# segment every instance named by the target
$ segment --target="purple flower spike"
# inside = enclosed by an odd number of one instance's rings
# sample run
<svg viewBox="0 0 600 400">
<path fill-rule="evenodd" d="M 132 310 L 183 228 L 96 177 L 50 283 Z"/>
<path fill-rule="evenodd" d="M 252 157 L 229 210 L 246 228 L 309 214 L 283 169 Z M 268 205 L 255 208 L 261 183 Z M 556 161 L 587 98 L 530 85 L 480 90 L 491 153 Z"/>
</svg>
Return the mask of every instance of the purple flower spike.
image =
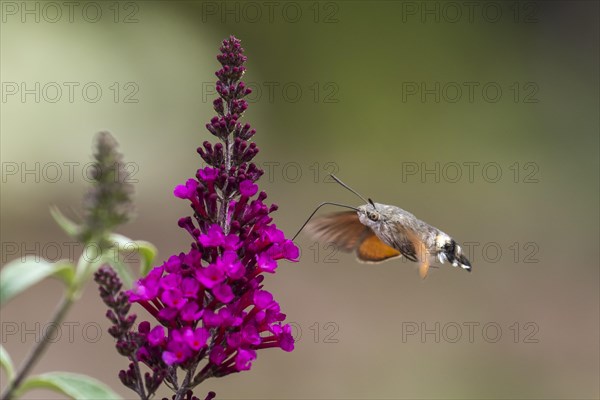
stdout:
<svg viewBox="0 0 600 400">
<path fill-rule="evenodd" d="M 212 104 L 217 115 L 206 125 L 208 131 L 221 141 L 215 144 L 205 142 L 196 150 L 207 165 L 197 170 L 194 178 L 176 187 L 173 194 L 192 203 L 193 215 L 179 219 L 179 226 L 190 234 L 192 242 L 189 252 L 173 255 L 139 281 L 128 294 L 129 302 L 141 304 L 156 320 L 152 326 L 146 321 L 139 350 L 140 360 L 152 370 L 165 371 L 164 379 L 182 395 L 209 377 L 219 377 L 250 369 L 258 355 L 257 350 L 275 347 L 288 351 L 294 350 L 294 343 L 290 326 L 282 323 L 285 318 L 272 294 L 263 289 L 263 273 L 274 273 L 281 259 L 297 261 L 299 250 L 273 223 L 270 215 L 278 206 L 263 203 L 267 196 L 256 183 L 263 173 L 252 161 L 258 151 L 256 144 L 250 141 L 257 132 L 248 124 L 240 121 L 249 105 L 244 99 L 251 91 L 241 80 L 245 72 L 246 57 L 238 39 L 233 36 L 223 42 L 217 58 L 222 67 L 216 72 L 217 79 L 216 90 L 219 96 Z M 168 380 L 177 379 L 173 369 L 181 369 L 186 373 L 192 371 L 195 375 L 184 384 Z"/>
</svg>

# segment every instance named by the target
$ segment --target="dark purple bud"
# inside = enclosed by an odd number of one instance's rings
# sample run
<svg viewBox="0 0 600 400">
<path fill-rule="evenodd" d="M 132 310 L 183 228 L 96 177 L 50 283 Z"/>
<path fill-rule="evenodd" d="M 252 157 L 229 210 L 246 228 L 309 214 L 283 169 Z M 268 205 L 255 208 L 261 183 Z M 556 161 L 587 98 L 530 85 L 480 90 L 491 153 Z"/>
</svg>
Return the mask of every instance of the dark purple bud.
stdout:
<svg viewBox="0 0 600 400">
<path fill-rule="evenodd" d="M 217 203 L 218 196 L 217 194 L 213 192 L 214 193 L 210 193 L 207 199 L 207 210 L 209 215 L 212 215 L 216 217 L 218 212 Z"/>
<path fill-rule="evenodd" d="M 207 394 L 207 395 L 204 400 L 212 400 L 216 397 L 216 393 L 211 391 Z"/>
<path fill-rule="evenodd" d="M 214 128 L 212 124 L 206 124 L 206 129 L 212 134 L 216 136 L 218 136 L 218 131 Z"/>
<path fill-rule="evenodd" d="M 214 100 L 213 105 L 216 112 L 221 115 L 224 115 L 224 107 L 222 98 L 218 98 Z"/>
<path fill-rule="evenodd" d="M 183 217 L 178 220 L 178 226 L 182 228 L 189 228 L 192 224 L 191 217 L 187 216 L 189 217 Z"/>
<path fill-rule="evenodd" d="M 127 371 L 121 370 L 120 369 L 118 376 L 123 385 L 130 388 L 132 387 L 132 385 L 126 372 Z"/>
<path fill-rule="evenodd" d="M 110 310 L 107 310 L 106 314 L 105 314 L 107 318 L 108 319 L 114 324 L 118 323 L 118 320 L 113 310 L 109 309 Z"/>
</svg>

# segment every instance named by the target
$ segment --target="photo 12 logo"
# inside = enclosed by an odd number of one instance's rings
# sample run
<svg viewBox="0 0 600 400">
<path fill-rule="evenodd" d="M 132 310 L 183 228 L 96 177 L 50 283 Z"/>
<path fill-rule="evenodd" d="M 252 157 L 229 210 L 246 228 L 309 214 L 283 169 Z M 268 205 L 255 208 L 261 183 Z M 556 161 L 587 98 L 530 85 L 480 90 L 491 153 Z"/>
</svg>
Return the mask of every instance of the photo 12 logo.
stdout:
<svg viewBox="0 0 600 400">
<path fill-rule="evenodd" d="M 336 82 L 330 81 L 321 82 L 317 81 L 313 81 L 308 83 L 266 81 L 264 82 L 249 82 L 245 84 L 252 92 L 243 98 L 249 103 L 267 102 L 271 104 L 279 102 L 289 103 L 310 102 L 320 104 L 340 103 L 339 95 L 340 87 Z M 202 82 L 202 100 L 204 103 L 211 102 L 214 97 L 219 94 L 217 93 L 215 82 Z"/>
<path fill-rule="evenodd" d="M 442 23 L 454 24 L 463 23 L 471 24 L 478 23 L 489 23 L 496 24 L 504 21 L 514 23 L 538 23 L 539 5 L 535 2 L 527 1 L 408 1 L 402 1 L 401 18 L 402 23 L 418 22 L 422 24 L 433 23 L 437 24 Z"/>
<path fill-rule="evenodd" d="M 263 174 L 262 179 L 270 183 L 276 182 L 293 183 L 297 183 L 301 181 L 307 182 L 311 182 L 315 184 L 326 183 L 331 183 L 338 184 L 331 178 L 331 174 L 336 175 L 340 172 L 340 167 L 336 162 L 330 161 L 320 162 L 318 161 L 308 164 L 304 161 L 279 161 L 267 160 L 254 163 L 257 167 L 263 170 Z M 205 163 L 201 163 L 203 168 L 209 166 Z"/>
<path fill-rule="evenodd" d="M 264 179 L 270 183 L 281 180 L 287 183 L 297 183 L 304 178 L 310 180 L 314 183 L 336 183 L 329 175 L 337 175 L 340 169 L 338 164 L 332 161 L 324 162 L 315 162 L 309 165 L 295 161 L 265 161 L 255 164 L 264 171 Z"/>
<path fill-rule="evenodd" d="M 463 248 L 465 256 L 473 263 L 477 263 L 481 261 L 488 264 L 506 263 L 521 264 L 536 264 L 540 263 L 540 247 L 538 243 L 534 241 L 513 242 L 503 243 L 492 241 L 487 242 L 475 241 L 464 241 L 460 243 Z M 348 259 L 352 256 L 341 255 L 348 252 L 342 249 L 334 242 L 312 242 L 304 246 L 298 245 L 299 249 L 304 261 L 312 260 L 315 264 L 336 264 L 344 259 Z M 407 264 L 414 263 L 405 257 L 402 257 L 394 262 Z"/>
<path fill-rule="evenodd" d="M 2 241 L 0 248 L 0 258 L 3 265 L 11 260 L 30 263 L 33 262 L 37 263 L 54 262 L 67 259 L 75 259 L 76 254 L 80 253 L 82 259 L 90 263 L 96 263 L 101 260 L 122 263 L 132 263 L 139 262 L 139 245 L 135 242 L 120 243 L 116 242 L 110 243 L 104 243 L 105 246 L 111 245 L 109 250 L 102 250 L 100 243 L 90 242 L 83 244 L 77 241 L 72 241 L 24 242 Z"/>
<path fill-rule="evenodd" d="M 72 344 L 77 342 L 96 343 L 101 339 L 104 330 L 98 322 L 88 322 L 84 323 L 76 321 L 64 321 L 59 324 L 53 323 L 2 321 L 0 325 L 1 329 L 1 343 L 4 344 L 11 342 L 28 343 L 39 343 L 44 338 L 51 343 L 62 341 Z"/>
<path fill-rule="evenodd" d="M 139 181 L 135 176 L 139 170 L 139 165 L 134 162 L 123 163 L 122 168 L 116 168 L 109 171 L 103 171 L 95 162 L 82 163 L 74 161 L 52 162 L 32 162 L 34 163 L 6 161 L 1 163 L 1 183 L 16 182 L 23 183 L 56 183 L 61 182 L 74 183 L 80 176 L 83 181 L 90 183 L 101 177 L 103 173 L 110 177 L 117 183 L 121 179 L 127 183 L 138 183 Z M 126 175 L 125 177 L 119 175 L 119 172 Z M 113 171 L 117 171 L 117 173 L 113 175 Z"/>
<path fill-rule="evenodd" d="M 314 23 L 332 24 L 339 22 L 340 2 L 326 1 L 207 1 L 202 1 L 201 6 L 202 22 L 236 23 L 297 23 L 305 20 Z"/>
<path fill-rule="evenodd" d="M 289 324 L 292 329 L 292 336 L 296 344 L 300 342 L 305 335 L 306 339 L 314 343 L 329 344 L 335 344 L 339 343 L 338 334 L 340 330 L 340 325 L 336 322 L 330 321 L 321 323 L 319 321 L 304 325 L 297 322 L 290 322 Z"/>
<path fill-rule="evenodd" d="M 428 82 L 422 81 L 402 81 L 401 98 L 402 103 L 416 102 L 425 103 L 477 103 L 481 102 L 493 104 L 498 103 L 502 101 L 527 104 L 540 102 L 538 95 L 540 89 L 538 83 L 531 81 L 519 82 L 517 81 L 505 83 L 494 81 L 478 82 L 480 81 L 464 81 L 460 82 L 456 81 L 445 82 L 439 81 Z"/>
<path fill-rule="evenodd" d="M 103 99 L 117 103 L 140 103 L 137 96 L 140 89 L 136 82 L 114 82 L 103 84 L 94 81 L 82 82 L 23 82 L 12 82 L 9 81 L 1 83 L 1 95 L 2 103 L 74 103 L 78 102 L 91 103 L 97 103 Z"/>
<path fill-rule="evenodd" d="M 140 2 L 124 1 L 21 1 L 2 1 L 0 6 L 1 18 L 2 23 L 75 23 L 79 22 L 92 23 L 97 23 L 104 20 L 116 23 L 139 23 Z"/>
<path fill-rule="evenodd" d="M 401 183 L 407 183 L 411 182 L 426 183 L 471 183 L 481 182 L 488 183 L 509 182 L 517 184 L 531 184 L 540 182 L 540 167 L 535 161 L 516 161 L 508 165 L 493 161 L 482 162 L 478 161 L 421 162 L 407 161 L 401 163 Z"/>
<path fill-rule="evenodd" d="M 539 343 L 538 334 L 540 329 L 538 324 L 534 322 L 516 322 L 504 325 L 498 322 L 492 321 L 485 322 L 469 321 L 460 322 L 452 321 L 443 323 L 439 321 L 431 322 L 424 322 L 406 321 L 402 323 L 401 339 L 403 343 L 415 342 L 420 343 L 498 343 L 503 339 L 514 343 L 535 344 Z M 505 334 L 509 331 L 509 335 Z"/>
</svg>

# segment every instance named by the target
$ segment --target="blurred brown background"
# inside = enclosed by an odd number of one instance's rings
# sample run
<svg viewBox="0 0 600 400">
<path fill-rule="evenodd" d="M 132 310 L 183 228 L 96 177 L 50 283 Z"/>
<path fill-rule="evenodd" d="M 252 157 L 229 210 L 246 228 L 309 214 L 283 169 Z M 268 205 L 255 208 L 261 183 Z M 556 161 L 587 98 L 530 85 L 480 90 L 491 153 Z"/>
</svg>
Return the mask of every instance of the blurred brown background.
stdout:
<svg viewBox="0 0 600 400">
<path fill-rule="evenodd" d="M 231 33 L 241 38 L 249 59 L 246 79 L 256 90 L 245 118 L 259 131 L 255 139 L 261 149 L 257 159 L 267 171 L 260 185 L 280 207 L 274 221 L 291 237 L 317 203 L 328 200 L 357 205 L 360 201 L 335 184 L 323 181 L 331 171 L 368 197 L 404 208 L 454 236 L 466 248 L 475 268 L 471 275 L 445 265 L 421 282 L 412 262 L 394 261 L 375 266 L 356 263 L 352 255 L 339 254 L 301 235 L 302 262 L 281 264 L 279 272 L 266 281 L 294 325 L 299 340 L 295 352 L 262 351 L 250 372 L 207 381 L 196 395 L 213 390 L 223 399 L 445 399 L 457 398 L 586 399 L 599 398 L 599 158 L 598 3 L 585 1 L 448 3 L 444 2 L 341 1 L 253 2 L 76 2 L 72 11 L 60 3 L 2 1 L 1 53 L 2 263 L 33 252 L 51 259 L 69 256 L 72 246 L 49 216 L 48 205 L 56 204 L 68 213 L 79 210 L 94 133 L 105 128 L 115 134 L 135 174 L 137 219 L 120 230 L 125 235 L 154 242 L 162 260 L 189 247 L 188 235 L 177 227 L 177 218 L 188 214 L 188 204 L 171 196 L 173 187 L 192 176 L 201 163 L 194 149 L 211 136 L 203 127 L 210 117 L 219 42 Z M 93 284 L 68 316 L 61 336 L 34 371 L 64 370 L 90 374 L 105 382 L 128 399 L 134 394 L 121 386 L 115 374 L 126 365 L 104 331 L 109 325 Z M 48 280 L 2 308 L 2 343 L 18 364 L 39 335 L 61 293 L 61 283 Z M 58 398 L 53 393 L 30 392 L 26 398 Z"/>
</svg>

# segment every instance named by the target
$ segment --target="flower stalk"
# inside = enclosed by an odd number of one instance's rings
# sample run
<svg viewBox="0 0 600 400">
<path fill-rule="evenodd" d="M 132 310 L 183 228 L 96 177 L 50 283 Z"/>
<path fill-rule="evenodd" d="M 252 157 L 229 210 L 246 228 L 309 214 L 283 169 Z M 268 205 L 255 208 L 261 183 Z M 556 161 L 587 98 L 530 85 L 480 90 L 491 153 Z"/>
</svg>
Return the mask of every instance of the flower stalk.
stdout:
<svg viewBox="0 0 600 400">
<path fill-rule="evenodd" d="M 74 301 L 73 293 L 67 293 L 62 299 L 50 320 L 48 329 L 46 329 L 42 338 L 32 349 L 16 374 L 14 380 L 12 380 L 6 390 L 1 396 L 2 400 L 9 400 L 13 398 L 16 391 L 45 352 L 57 332 L 59 326 L 63 321 Z"/>
<path fill-rule="evenodd" d="M 84 245 L 95 244 L 101 249 L 97 259 L 103 259 L 103 255 L 111 246 L 108 237 L 114 228 L 128 220 L 132 211 L 131 195 L 133 191 L 132 185 L 126 182 L 128 174 L 125 169 L 121 153 L 117 150 L 118 144 L 109 132 L 101 132 L 97 135 L 95 144 L 93 184 L 84 199 L 85 216 L 84 221 L 78 226 L 68 220 L 57 211 L 53 214 L 58 223 L 67 231 L 71 233 Z M 40 341 L 32 348 L 21 366 L 1 397 L 2 400 L 12 399 L 18 392 L 21 385 L 47 349 L 65 317 L 71 307 L 80 297 L 91 271 L 99 265 L 87 259 L 83 253 L 74 269 L 74 278 L 66 280 L 68 284 L 64 295 L 50 320 L 49 325 Z"/>
</svg>

